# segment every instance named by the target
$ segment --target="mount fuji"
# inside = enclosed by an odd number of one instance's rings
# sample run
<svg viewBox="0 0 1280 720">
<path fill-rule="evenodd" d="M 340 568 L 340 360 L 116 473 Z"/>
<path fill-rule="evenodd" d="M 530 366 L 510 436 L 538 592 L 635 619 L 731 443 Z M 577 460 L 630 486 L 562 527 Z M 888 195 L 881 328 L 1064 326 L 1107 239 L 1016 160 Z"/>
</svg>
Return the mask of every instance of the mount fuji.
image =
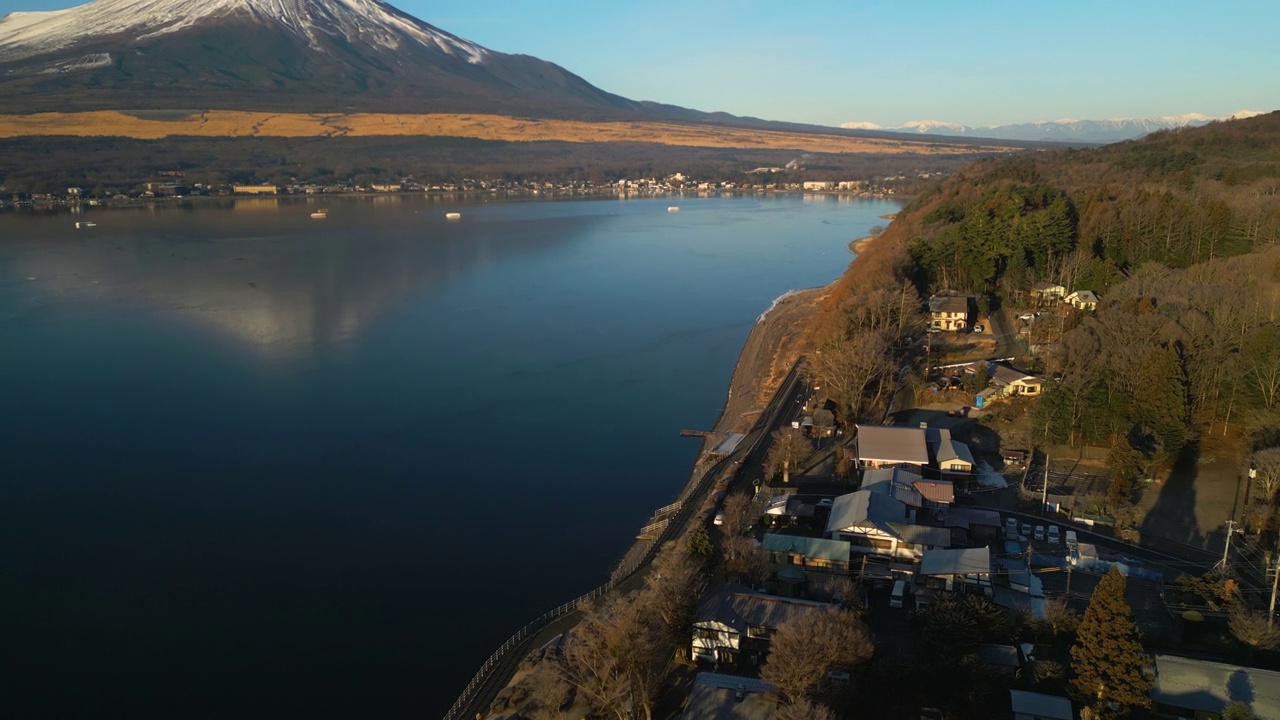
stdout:
<svg viewBox="0 0 1280 720">
<path fill-rule="evenodd" d="M 104 109 L 243 109 L 302 112 L 494 112 L 589 119 L 689 113 L 677 108 L 633 101 L 601 90 L 563 68 L 534 57 L 495 52 L 427 24 L 379 0 L 98 0 L 59 12 L 13 12 L 0 19 L 0 112 L 74 111 Z"/>
</svg>

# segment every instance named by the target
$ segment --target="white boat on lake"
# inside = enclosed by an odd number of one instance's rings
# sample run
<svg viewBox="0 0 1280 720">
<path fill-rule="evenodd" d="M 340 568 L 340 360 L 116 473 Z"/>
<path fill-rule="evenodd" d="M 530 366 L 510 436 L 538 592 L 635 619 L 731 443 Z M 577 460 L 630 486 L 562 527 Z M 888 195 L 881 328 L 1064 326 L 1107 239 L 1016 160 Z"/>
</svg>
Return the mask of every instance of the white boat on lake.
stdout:
<svg viewBox="0 0 1280 720">
<path fill-rule="evenodd" d="M 667 208 L 667 212 L 672 213 L 676 213 L 680 211 L 680 208 L 677 206 L 670 206 Z"/>
<path fill-rule="evenodd" d="M 74 224 L 77 229 L 96 227 L 97 223 L 92 222 L 79 221 Z"/>
<path fill-rule="evenodd" d="M 461 219 L 461 213 L 457 212 L 447 212 L 444 217 L 448 220 L 457 220 Z"/>
</svg>

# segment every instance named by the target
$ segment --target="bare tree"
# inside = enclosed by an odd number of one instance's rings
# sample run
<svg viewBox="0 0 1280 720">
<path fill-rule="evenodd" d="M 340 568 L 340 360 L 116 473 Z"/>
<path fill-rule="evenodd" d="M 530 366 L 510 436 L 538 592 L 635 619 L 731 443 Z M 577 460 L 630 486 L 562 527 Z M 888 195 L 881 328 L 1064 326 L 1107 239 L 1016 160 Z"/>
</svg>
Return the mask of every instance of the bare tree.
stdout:
<svg viewBox="0 0 1280 720">
<path fill-rule="evenodd" d="M 1253 485 L 1256 493 L 1255 497 L 1261 496 L 1262 500 L 1269 504 L 1275 501 L 1276 495 L 1280 488 L 1280 447 L 1273 447 L 1254 452 L 1250 457 L 1252 465 L 1256 470 L 1256 476 L 1253 480 Z"/>
<path fill-rule="evenodd" d="M 578 696 L 598 712 L 611 712 L 620 720 L 632 720 L 639 711 L 646 720 L 651 720 L 653 703 L 661 687 L 669 657 L 659 621 L 646 603 L 635 597 L 613 599 L 589 611 L 566 644 L 563 678 L 577 690 Z"/>
<path fill-rule="evenodd" d="M 872 656 L 874 649 L 869 632 L 853 613 L 833 608 L 825 608 L 792 619 L 778 628 L 771 641 L 768 659 L 761 671 L 761 677 L 776 686 L 783 697 L 793 703 L 805 700 L 828 681 L 828 674 L 833 671 L 848 670 Z"/>
<path fill-rule="evenodd" d="M 655 560 L 647 581 L 646 601 L 661 620 L 667 642 L 679 653 L 688 652 L 692 635 L 693 616 L 706 583 L 702 560 L 695 557 L 679 543 L 671 542 L 666 545 Z"/>
<path fill-rule="evenodd" d="M 1061 598 L 1055 598 L 1046 602 L 1044 608 L 1044 618 L 1033 621 L 1033 626 L 1047 631 L 1050 636 L 1054 638 L 1065 635 L 1073 635 L 1080 624 L 1080 615 Z"/>
<path fill-rule="evenodd" d="M 739 535 L 726 538 L 724 544 L 724 554 L 726 567 L 729 571 L 738 573 L 749 582 L 754 583 L 762 580 L 767 562 L 766 554 L 762 546 L 750 537 Z"/>
<path fill-rule="evenodd" d="M 784 427 L 773 433 L 769 451 L 765 461 L 766 473 L 772 477 L 782 473 L 784 483 L 789 482 L 790 472 L 798 462 L 808 456 L 812 451 L 812 445 L 800 429 L 792 427 Z"/>
<path fill-rule="evenodd" d="M 721 530 L 725 537 L 733 537 L 743 534 L 750 521 L 753 504 L 752 497 L 745 493 L 731 493 L 724 501 Z"/>
<path fill-rule="evenodd" d="M 1230 611 L 1228 622 L 1228 627 L 1235 638 L 1249 647 L 1252 652 L 1258 650 L 1270 651 L 1280 647 L 1280 628 L 1275 627 L 1265 614 L 1252 612 L 1246 608 L 1237 606 Z"/>
<path fill-rule="evenodd" d="M 830 708 L 818 703 L 812 703 L 806 700 L 801 700 L 796 702 L 781 705 L 773 716 L 774 720 L 836 720 L 836 715 Z"/>
<path fill-rule="evenodd" d="M 564 710 L 572 695 L 572 688 L 565 678 L 558 660 L 545 660 L 536 666 L 526 682 L 529 689 L 529 704 L 521 712 L 534 720 L 560 720 L 566 717 Z"/>
<path fill-rule="evenodd" d="M 885 390 L 885 380 L 892 376 L 893 366 L 889 345 L 878 333 L 866 331 L 849 336 L 838 333 L 829 338 L 810 358 L 815 376 L 819 380 L 828 396 L 835 402 L 846 424 L 858 421 L 866 407 L 874 405 Z M 868 394 L 874 390 L 874 398 L 869 401 Z"/>
<path fill-rule="evenodd" d="M 819 447 L 821 447 L 821 439 L 830 436 L 834 433 L 834 415 L 831 411 L 824 408 L 820 408 L 813 413 L 813 430 L 814 434 L 818 439 Z"/>
</svg>

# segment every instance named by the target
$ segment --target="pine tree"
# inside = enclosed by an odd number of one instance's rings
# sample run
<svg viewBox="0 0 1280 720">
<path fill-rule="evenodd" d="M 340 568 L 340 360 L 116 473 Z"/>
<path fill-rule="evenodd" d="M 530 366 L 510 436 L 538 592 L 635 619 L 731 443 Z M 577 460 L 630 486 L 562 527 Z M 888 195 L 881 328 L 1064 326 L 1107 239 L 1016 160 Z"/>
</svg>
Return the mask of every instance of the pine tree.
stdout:
<svg viewBox="0 0 1280 720">
<path fill-rule="evenodd" d="M 1189 418 L 1188 381 L 1178 349 L 1172 345 L 1155 347 L 1147 355 L 1139 371 L 1134 394 L 1135 422 L 1148 424 L 1155 432 L 1169 457 L 1175 456 L 1185 443 Z"/>
<path fill-rule="evenodd" d="M 1075 675 L 1074 686 L 1092 700 L 1097 717 L 1121 717 L 1130 708 L 1150 706 L 1149 691 L 1153 683 L 1148 672 L 1149 658 L 1144 653 L 1131 610 L 1124 596 L 1126 580 L 1114 566 L 1097 586 L 1077 632 L 1077 643 L 1071 648 L 1072 666 Z"/>
</svg>

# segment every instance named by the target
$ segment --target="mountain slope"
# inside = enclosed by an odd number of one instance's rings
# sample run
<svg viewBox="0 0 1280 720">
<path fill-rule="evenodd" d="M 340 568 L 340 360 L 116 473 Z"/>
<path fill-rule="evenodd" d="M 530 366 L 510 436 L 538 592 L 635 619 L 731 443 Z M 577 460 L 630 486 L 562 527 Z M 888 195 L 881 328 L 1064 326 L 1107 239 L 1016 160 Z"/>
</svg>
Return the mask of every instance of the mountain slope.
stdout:
<svg viewBox="0 0 1280 720">
<path fill-rule="evenodd" d="M 650 114 L 647 107 L 595 87 L 559 66 L 532 57 L 494 52 L 429 25 L 377 0 L 96 0 L 86 5 L 55 12 L 9 14 L 0 20 L 0 112 L 70 111 L 127 107 L 133 109 L 247 109 L 285 111 L 448 112 L 523 112 L 547 117 L 610 118 Z"/>
<path fill-rule="evenodd" d="M 1079 120 L 1069 119 L 979 127 L 971 127 L 956 123 L 931 120 L 909 122 L 898 128 L 883 128 L 872 123 L 854 122 L 844 123 L 841 127 L 849 129 L 897 131 L 953 137 L 974 137 L 1022 141 L 1036 141 L 1078 143 L 1108 143 L 1138 138 L 1156 131 L 1184 127 L 1198 127 L 1217 120 L 1243 119 L 1261 114 L 1257 111 L 1244 110 L 1223 118 L 1216 118 L 1198 113 L 1148 118 L 1118 118 L 1103 120 Z"/>
</svg>

